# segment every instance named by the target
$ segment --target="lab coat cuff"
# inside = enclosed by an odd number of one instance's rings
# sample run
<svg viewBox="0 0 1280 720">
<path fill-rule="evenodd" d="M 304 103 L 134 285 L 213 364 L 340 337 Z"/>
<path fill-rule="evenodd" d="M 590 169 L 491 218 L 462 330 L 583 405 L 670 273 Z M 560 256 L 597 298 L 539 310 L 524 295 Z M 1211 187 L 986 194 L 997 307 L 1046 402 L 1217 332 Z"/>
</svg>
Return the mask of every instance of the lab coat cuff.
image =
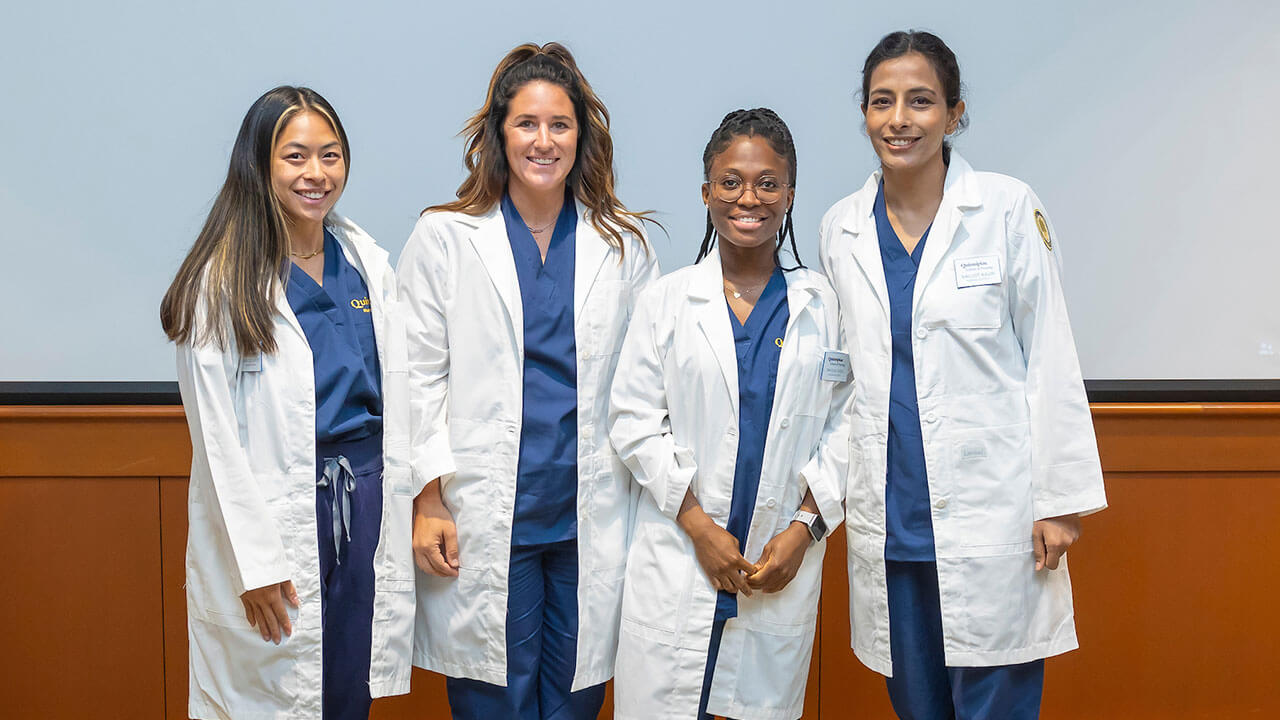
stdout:
<svg viewBox="0 0 1280 720">
<path fill-rule="evenodd" d="M 241 568 L 239 578 L 233 578 L 233 590 L 238 597 L 250 590 L 261 588 L 291 580 L 290 574 L 284 561 L 281 559 L 258 567 L 248 568 Z"/>
<path fill-rule="evenodd" d="M 1100 465 L 1095 461 L 1082 461 L 1061 465 L 1051 466 L 1036 474 L 1037 480 L 1034 491 L 1033 514 L 1035 521 L 1074 514 L 1082 516 L 1094 513 L 1106 508 L 1107 504 Z"/>
<path fill-rule="evenodd" d="M 826 537 L 833 533 L 844 520 L 844 514 L 843 498 L 836 495 L 832 490 L 831 484 L 822 482 L 816 468 L 817 461 L 813 460 L 799 473 L 811 492 L 818 507 L 818 511 L 826 526 Z"/>
<path fill-rule="evenodd" d="M 441 441 L 432 441 L 427 443 L 425 448 L 414 454 L 417 456 L 413 464 L 413 494 L 415 498 L 433 479 L 442 478 L 444 483 L 456 473 L 456 463 L 445 436 L 439 436 Z"/>
<path fill-rule="evenodd" d="M 692 450 L 676 445 L 674 455 L 675 465 L 668 475 L 665 497 L 661 499 L 662 503 L 660 510 L 672 520 L 676 520 L 696 472 Z"/>
</svg>

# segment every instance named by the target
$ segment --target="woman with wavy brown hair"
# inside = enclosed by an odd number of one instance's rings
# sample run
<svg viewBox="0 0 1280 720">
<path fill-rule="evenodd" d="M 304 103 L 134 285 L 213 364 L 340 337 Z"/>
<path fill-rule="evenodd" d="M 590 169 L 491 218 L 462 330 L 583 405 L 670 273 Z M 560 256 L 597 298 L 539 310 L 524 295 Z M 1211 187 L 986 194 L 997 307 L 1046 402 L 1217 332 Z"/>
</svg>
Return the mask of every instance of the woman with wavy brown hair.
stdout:
<svg viewBox="0 0 1280 720">
<path fill-rule="evenodd" d="M 414 664 L 446 675 L 454 718 L 594 718 L 602 705 L 605 681 L 612 677 L 632 502 L 630 477 L 606 437 L 609 390 L 635 295 L 659 274 L 642 229 L 644 214 L 627 211 L 614 193 L 609 115 L 565 46 L 524 44 L 505 55 L 492 76 L 484 105 L 465 126 L 467 175 L 456 201 L 425 210 L 403 251 L 398 270 L 408 322 L 412 422 L 411 465 L 415 485 L 414 554 L 420 570 Z"/>
</svg>

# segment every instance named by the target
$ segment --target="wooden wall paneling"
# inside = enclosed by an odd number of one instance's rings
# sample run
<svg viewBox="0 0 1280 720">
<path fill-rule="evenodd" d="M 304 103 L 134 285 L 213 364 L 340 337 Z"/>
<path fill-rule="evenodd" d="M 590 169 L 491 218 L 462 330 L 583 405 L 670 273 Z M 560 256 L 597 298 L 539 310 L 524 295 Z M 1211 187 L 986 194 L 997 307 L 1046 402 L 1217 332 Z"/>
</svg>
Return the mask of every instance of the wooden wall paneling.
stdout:
<svg viewBox="0 0 1280 720">
<path fill-rule="evenodd" d="M 1130 719 L 1280 717 L 1280 687 L 1275 676 L 1280 620 L 1275 601 L 1280 595 L 1280 564 L 1275 529 L 1280 513 L 1280 473 L 1111 473 L 1107 475 L 1110 508 L 1086 520 L 1080 545 L 1070 553 L 1081 649 L 1049 664 L 1044 702 L 1045 718 L 1123 718 Z"/>
<path fill-rule="evenodd" d="M 0 595 L 0 715 L 12 718 L 77 718 L 90 717 L 157 718 L 164 716 L 164 654 L 161 624 L 159 529 L 156 477 L 11 477 L 0 477 L 0 552 L 5 574 Z"/>
<path fill-rule="evenodd" d="M 160 550 L 161 560 L 162 616 L 164 644 L 164 673 L 165 719 L 170 720 L 188 719 L 187 708 L 189 685 L 188 666 L 189 662 L 185 592 L 185 557 L 187 533 L 187 499 L 188 477 L 160 477 L 159 484 Z"/>
<path fill-rule="evenodd" d="M 1082 649 L 1048 661 L 1044 718 L 1123 718 L 1280 717 L 1272 655 L 1280 624 L 1271 607 L 1280 592 L 1280 541 L 1270 529 L 1280 515 L 1280 405 L 1101 405 L 1093 407 L 1111 507 L 1085 521 L 1083 539 L 1070 555 Z M 7 576 L 0 597 L 0 678 L 0 708 L 14 717 L 185 717 L 187 661 L 184 577 L 186 485 L 191 450 L 180 407 L 0 408 L 0 540 Z M 829 540 L 813 667 L 806 696 L 806 718 L 892 718 L 882 677 L 862 667 L 849 648 L 845 547 L 842 529 Z M 415 669 L 412 695 L 375 702 L 373 718 L 427 720 L 448 717 L 443 677 Z"/>
<path fill-rule="evenodd" d="M 158 406 L 154 407 L 106 406 L 97 407 L 36 406 L 32 407 L 0 407 L 0 456 L 3 460 L 0 476 L 51 477 L 155 477 L 187 475 L 190 470 L 191 452 L 190 439 L 181 407 Z"/>
</svg>

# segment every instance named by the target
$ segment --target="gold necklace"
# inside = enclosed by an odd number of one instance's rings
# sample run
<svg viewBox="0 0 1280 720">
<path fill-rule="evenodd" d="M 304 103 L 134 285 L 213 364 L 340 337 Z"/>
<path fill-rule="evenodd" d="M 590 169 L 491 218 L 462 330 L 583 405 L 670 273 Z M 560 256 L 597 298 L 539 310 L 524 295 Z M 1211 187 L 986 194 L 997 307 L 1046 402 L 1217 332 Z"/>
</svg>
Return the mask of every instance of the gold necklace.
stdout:
<svg viewBox="0 0 1280 720">
<path fill-rule="evenodd" d="M 306 260 L 314 257 L 322 253 L 324 249 L 322 245 L 319 249 L 309 254 L 303 254 L 290 252 L 290 255 L 301 260 Z"/>
<path fill-rule="evenodd" d="M 526 228 L 533 234 L 539 234 L 545 231 L 553 226 L 556 222 L 556 220 L 552 220 L 551 222 L 547 224 L 540 228 L 536 229 L 526 223 Z"/>
</svg>

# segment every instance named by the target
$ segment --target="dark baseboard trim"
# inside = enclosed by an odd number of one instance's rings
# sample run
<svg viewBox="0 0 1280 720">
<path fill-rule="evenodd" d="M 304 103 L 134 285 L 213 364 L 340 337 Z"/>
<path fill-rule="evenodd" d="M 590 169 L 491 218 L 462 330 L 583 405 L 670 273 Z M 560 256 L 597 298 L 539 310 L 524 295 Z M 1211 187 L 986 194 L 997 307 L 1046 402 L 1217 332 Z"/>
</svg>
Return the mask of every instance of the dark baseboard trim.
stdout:
<svg viewBox="0 0 1280 720">
<path fill-rule="evenodd" d="M 1085 380 L 1086 388 L 1090 402 L 1172 403 L 1177 402 L 1280 402 L 1280 379 L 1236 380 Z M 180 398 L 176 382 L 90 381 L 48 382 L 0 381 L 0 405 L 180 405 Z"/>
<path fill-rule="evenodd" d="M 54 382 L 24 382 L 0 381 L 0 405 L 176 405 L 181 403 L 177 382 L 91 381 Z"/>
</svg>

